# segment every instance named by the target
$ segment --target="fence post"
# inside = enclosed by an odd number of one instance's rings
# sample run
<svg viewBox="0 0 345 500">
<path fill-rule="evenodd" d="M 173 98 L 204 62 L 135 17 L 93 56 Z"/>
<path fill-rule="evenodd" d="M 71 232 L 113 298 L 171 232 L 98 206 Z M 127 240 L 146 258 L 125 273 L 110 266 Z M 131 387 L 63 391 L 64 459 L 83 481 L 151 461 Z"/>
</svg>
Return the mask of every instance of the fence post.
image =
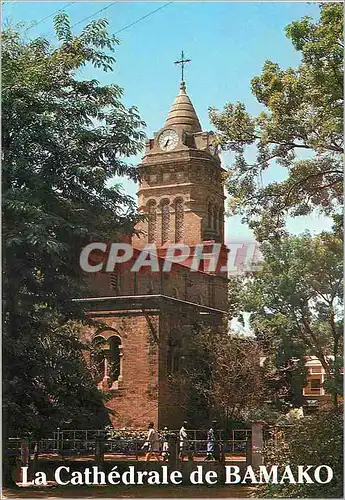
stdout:
<svg viewBox="0 0 345 500">
<path fill-rule="evenodd" d="M 169 449 L 168 464 L 174 469 L 177 465 L 177 459 L 178 455 L 177 448 L 178 444 L 177 435 L 174 433 L 170 433 L 168 436 L 168 447 L 169 445 L 168 451 Z"/>
<path fill-rule="evenodd" d="M 27 467 L 29 464 L 30 453 L 29 446 L 29 439 L 26 437 L 22 439 L 21 444 L 21 463 L 22 467 Z"/>
<path fill-rule="evenodd" d="M 39 453 L 39 448 L 40 442 L 38 439 L 34 442 L 33 459 L 33 466 L 35 473 L 38 469 Z"/>
<path fill-rule="evenodd" d="M 138 442 L 136 438 L 135 443 L 135 448 L 136 462 L 138 462 L 139 458 L 138 446 Z"/>
<path fill-rule="evenodd" d="M 252 445 L 251 434 L 247 434 L 246 439 L 246 461 L 247 465 L 251 465 L 252 463 Z"/>
<path fill-rule="evenodd" d="M 57 453 L 59 453 L 60 445 L 60 429 L 58 426 L 57 430 L 57 434 L 56 445 Z"/>
<path fill-rule="evenodd" d="M 97 466 L 101 469 L 103 468 L 104 462 L 104 441 L 102 436 L 97 436 L 95 442 L 95 459 Z"/>
<path fill-rule="evenodd" d="M 29 441 L 28 437 L 24 437 L 21 441 L 20 456 L 20 466 L 23 467 L 27 467 L 29 466 L 30 452 L 29 445 Z M 19 477 L 21 482 L 23 481 L 22 472 L 22 468 L 20 468 L 20 472 Z"/>
<path fill-rule="evenodd" d="M 248 465 L 252 465 L 253 468 L 259 466 L 263 464 L 263 451 L 264 447 L 263 430 L 263 422 L 253 422 L 252 425 L 251 439 L 248 442 L 247 457 Z"/>
<path fill-rule="evenodd" d="M 225 457 L 224 446 L 224 442 L 222 439 L 218 442 L 219 452 L 219 462 L 223 464 L 225 464 Z"/>
</svg>

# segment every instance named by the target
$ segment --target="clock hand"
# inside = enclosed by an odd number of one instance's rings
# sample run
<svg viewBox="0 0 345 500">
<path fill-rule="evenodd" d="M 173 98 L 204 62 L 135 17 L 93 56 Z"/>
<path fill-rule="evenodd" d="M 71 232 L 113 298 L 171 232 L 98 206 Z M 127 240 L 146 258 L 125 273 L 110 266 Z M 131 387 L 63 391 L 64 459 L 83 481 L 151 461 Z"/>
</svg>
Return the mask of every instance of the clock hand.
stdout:
<svg viewBox="0 0 345 500">
<path fill-rule="evenodd" d="M 168 138 L 164 146 L 165 147 L 167 147 L 170 139 Z"/>
</svg>

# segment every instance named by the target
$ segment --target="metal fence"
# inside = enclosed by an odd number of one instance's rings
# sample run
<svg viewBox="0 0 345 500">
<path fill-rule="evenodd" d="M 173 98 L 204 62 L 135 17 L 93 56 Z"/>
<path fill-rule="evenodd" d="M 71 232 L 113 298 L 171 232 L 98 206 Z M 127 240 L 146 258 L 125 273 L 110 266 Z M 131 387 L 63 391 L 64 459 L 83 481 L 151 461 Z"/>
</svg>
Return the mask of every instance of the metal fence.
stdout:
<svg viewBox="0 0 345 500">
<path fill-rule="evenodd" d="M 53 438 L 59 441 L 67 441 L 86 440 L 84 441 L 94 440 L 100 437 L 106 440 L 128 439 L 128 440 L 141 438 L 145 440 L 147 433 L 147 429 L 118 429 L 108 428 L 110 429 L 92 430 L 61 430 L 59 429 L 54 432 Z M 246 441 L 251 434 L 251 429 L 232 429 L 230 436 L 225 437 L 223 430 L 216 431 L 217 437 L 219 441 L 225 440 L 234 441 Z M 207 430 L 203 429 L 188 429 L 187 431 L 189 439 L 195 441 L 202 440 L 206 440 L 207 434 Z M 168 432 L 178 435 L 179 431 L 178 429 L 170 429 L 167 431 L 158 431 L 159 435 Z"/>
<path fill-rule="evenodd" d="M 143 445 L 146 441 L 146 438 L 125 437 L 118 439 L 104 439 L 101 434 L 85 439 L 85 434 L 82 439 L 76 436 L 78 431 L 72 434 L 62 436 L 57 432 L 53 439 L 46 438 L 38 441 L 29 440 L 28 444 L 30 454 L 36 453 L 41 455 L 48 454 L 56 454 L 62 456 L 95 455 L 97 445 L 97 441 L 101 440 L 104 454 L 138 460 L 139 456 L 144 455 L 147 451 Z M 216 441 L 220 451 L 223 455 L 232 454 L 245 455 L 246 453 L 249 436 L 245 439 L 240 439 L 222 440 Z M 202 456 L 207 454 L 207 439 L 189 439 L 184 444 L 184 451 L 193 456 Z M 21 451 L 22 441 L 20 438 L 9 438 L 7 445 L 7 453 L 10 455 L 19 455 Z M 180 443 L 178 439 L 175 444 L 177 455 L 180 450 Z M 162 452 L 163 444 L 163 440 L 161 440 L 160 452 Z"/>
</svg>

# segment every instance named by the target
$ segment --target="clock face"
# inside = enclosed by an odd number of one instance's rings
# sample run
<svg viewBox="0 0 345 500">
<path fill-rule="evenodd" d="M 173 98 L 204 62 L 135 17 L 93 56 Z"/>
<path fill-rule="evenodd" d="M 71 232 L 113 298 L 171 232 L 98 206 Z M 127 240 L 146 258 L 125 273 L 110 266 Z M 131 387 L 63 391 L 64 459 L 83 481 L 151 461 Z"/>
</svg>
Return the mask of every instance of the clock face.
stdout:
<svg viewBox="0 0 345 500">
<path fill-rule="evenodd" d="M 164 151 L 169 151 L 174 149 L 178 143 L 178 134 L 173 130 L 168 130 L 170 129 L 163 131 L 159 137 L 159 144 L 160 148 Z"/>
<path fill-rule="evenodd" d="M 209 149 L 212 155 L 214 155 L 214 156 L 218 154 L 218 145 L 216 144 L 211 144 L 209 147 Z"/>
</svg>

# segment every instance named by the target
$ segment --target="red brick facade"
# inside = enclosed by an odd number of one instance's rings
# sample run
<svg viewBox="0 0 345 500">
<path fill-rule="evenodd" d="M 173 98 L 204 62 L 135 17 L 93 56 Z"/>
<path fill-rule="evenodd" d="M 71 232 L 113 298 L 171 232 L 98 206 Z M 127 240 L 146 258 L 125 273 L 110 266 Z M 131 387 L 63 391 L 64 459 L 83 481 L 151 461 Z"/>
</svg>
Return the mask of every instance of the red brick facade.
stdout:
<svg viewBox="0 0 345 500">
<path fill-rule="evenodd" d="M 85 300 L 89 315 L 102 323 L 99 329 L 84 330 L 85 339 L 104 338 L 108 348 L 105 352 L 104 379 L 99 382 L 99 387 L 109 392 L 111 398 L 106 404 L 113 412 L 111 418 L 114 426 L 145 427 L 149 421 L 154 421 L 157 426 L 178 427 L 185 416 L 181 406 L 184 396 L 170 382 L 170 371 L 179 369 L 183 350 L 184 340 L 190 333 L 194 325 L 204 323 L 219 326 L 224 320 L 227 307 L 227 271 L 220 268 L 226 265 L 227 251 L 223 245 L 218 267 L 215 272 L 209 272 L 206 263 L 195 272 L 190 270 L 192 257 L 180 264 L 173 264 L 171 272 L 163 272 L 162 265 L 167 246 L 171 243 L 182 243 L 191 246 L 191 255 L 195 253 L 195 246 L 205 242 L 205 254 L 209 251 L 214 242 L 224 243 L 224 199 L 220 161 L 214 149 L 212 134 L 202 131 L 196 114 L 182 84 L 181 90 L 168 116 L 165 126 L 147 144 L 146 153 L 139 168 L 141 178 L 138 193 L 139 210 L 148 217 L 135 227 L 140 234 L 133 237 L 132 244 L 136 249 L 132 260 L 125 264 L 117 265 L 113 273 L 100 272 L 92 275 L 91 282 L 92 297 Z M 160 265 L 159 273 L 148 269 L 135 273 L 130 270 L 140 250 L 148 243 L 157 245 Z M 116 356 L 116 376 L 111 376 L 110 368 Z M 111 338 L 115 339 L 115 347 L 111 347 Z"/>
<path fill-rule="evenodd" d="M 162 295 L 146 295 L 133 297 L 85 299 L 91 311 L 90 315 L 104 325 L 95 331 L 91 329 L 85 330 L 84 340 L 91 340 L 96 336 L 102 336 L 107 340 L 113 335 L 118 335 L 121 339 L 122 350 L 121 363 L 121 379 L 108 387 L 111 398 L 105 405 L 115 412 L 111 417 L 114 427 L 145 427 L 150 420 L 161 426 L 177 427 L 184 418 L 184 412 L 181 407 L 185 396 L 168 380 L 175 354 L 180 357 L 183 352 L 184 337 L 189 334 L 192 328 L 202 323 L 220 325 L 223 319 L 223 311 L 200 306 Z"/>
</svg>

